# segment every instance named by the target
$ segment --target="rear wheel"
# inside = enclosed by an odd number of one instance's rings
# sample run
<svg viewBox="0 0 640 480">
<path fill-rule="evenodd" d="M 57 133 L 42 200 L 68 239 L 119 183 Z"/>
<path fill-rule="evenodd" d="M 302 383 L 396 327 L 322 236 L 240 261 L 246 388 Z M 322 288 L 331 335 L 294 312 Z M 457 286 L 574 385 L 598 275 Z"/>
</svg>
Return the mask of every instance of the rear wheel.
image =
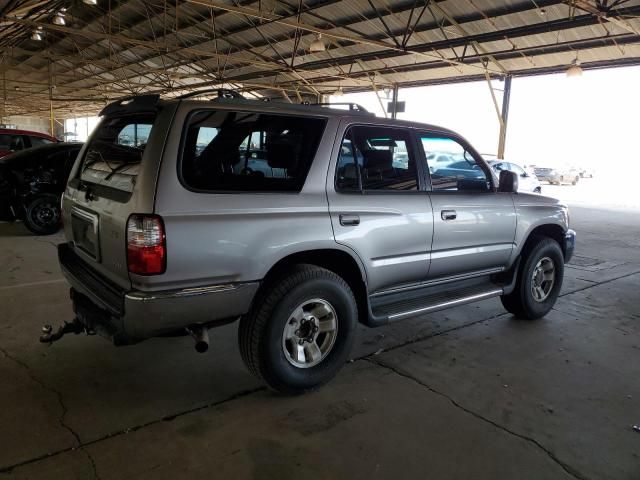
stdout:
<svg viewBox="0 0 640 480">
<path fill-rule="evenodd" d="M 532 241 L 532 246 L 525 255 L 524 262 L 518 274 L 514 291 L 510 294 L 501 296 L 502 304 L 509 312 L 520 318 L 531 319 L 541 318 L 551 310 L 557 300 L 562 285 L 564 269 L 564 257 L 559 244 L 553 239 L 546 237 L 535 237 Z"/>
<path fill-rule="evenodd" d="M 357 308 L 355 299 L 349 285 L 335 273 L 313 265 L 299 265 L 266 286 L 263 293 L 257 298 L 251 312 L 241 319 L 239 330 L 239 343 L 243 360 L 252 373 L 265 381 L 271 389 L 284 393 L 295 394 L 314 389 L 334 377 L 347 360 L 353 341 L 357 320 Z"/>
<path fill-rule="evenodd" d="M 573 184 L 574 186 L 578 183 L 579 179 L 579 177 L 575 177 L 572 182 L 572 186 Z"/>
<path fill-rule="evenodd" d="M 56 195 L 46 194 L 34 197 L 27 205 L 25 210 L 24 224 L 30 231 L 38 235 L 46 235 L 55 233 L 59 230 L 61 221 L 60 200 Z"/>
</svg>

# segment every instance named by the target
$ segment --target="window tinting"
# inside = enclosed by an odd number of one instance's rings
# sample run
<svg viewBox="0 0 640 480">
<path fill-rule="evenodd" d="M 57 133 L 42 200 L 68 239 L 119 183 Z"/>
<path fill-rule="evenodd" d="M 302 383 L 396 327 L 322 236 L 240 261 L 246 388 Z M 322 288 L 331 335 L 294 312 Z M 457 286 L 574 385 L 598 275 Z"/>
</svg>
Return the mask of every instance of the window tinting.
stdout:
<svg viewBox="0 0 640 480">
<path fill-rule="evenodd" d="M 417 190 L 418 186 L 415 158 L 409 147 L 409 134 L 405 130 L 381 127 L 357 126 L 349 129 L 343 140 L 339 154 L 336 176 L 336 186 L 338 190 L 345 191 L 374 190 L 387 190 L 396 191 Z"/>
<path fill-rule="evenodd" d="M 4 150 L 17 151 L 24 149 L 24 141 L 22 135 L 12 134 L 0 134 L 0 149 Z"/>
<path fill-rule="evenodd" d="M 34 136 L 30 136 L 29 138 L 32 147 L 53 143 L 52 141 L 46 138 Z"/>
<path fill-rule="evenodd" d="M 99 125 L 92 135 L 80 169 L 80 178 L 84 181 L 106 186 L 128 192 L 133 191 L 145 148 L 156 114 L 137 114 L 118 117 L 105 118 Z"/>
<path fill-rule="evenodd" d="M 325 119 L 259 113 L 206 110 L 195 113 L 189 119 L 183 141 L 181 167 L 182 179 L 189 188 L 207 191 L 298 191 L 302 188 L 324 129 Z"/>
<path fill-rule="evenodd" d="M 487 176 L 481 166 L 471 154 L 459 143 L 451 138 L 422 134 L 420 138 L 427 160 L 433 191 L 483 190 L 488 190 L 489 184 Z"/>
</svg>

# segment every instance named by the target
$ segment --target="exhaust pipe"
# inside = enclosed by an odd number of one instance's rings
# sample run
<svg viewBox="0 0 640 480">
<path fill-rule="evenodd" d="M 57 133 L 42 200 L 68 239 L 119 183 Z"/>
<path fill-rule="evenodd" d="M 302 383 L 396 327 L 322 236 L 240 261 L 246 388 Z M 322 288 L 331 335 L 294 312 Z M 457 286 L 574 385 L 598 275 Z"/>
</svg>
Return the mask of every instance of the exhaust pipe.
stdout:
<svg viewBox="0 0 640 480">
<path fill-rule="evenodd" d="M 198 326 L 191 329 L 187 328 L 187 332 L 192 336 L 195 342 L 195 350 L 199 353 L 204 353 L 208 351 L 209 345 L 209 337 L 207 328 Z"/>
</svg>

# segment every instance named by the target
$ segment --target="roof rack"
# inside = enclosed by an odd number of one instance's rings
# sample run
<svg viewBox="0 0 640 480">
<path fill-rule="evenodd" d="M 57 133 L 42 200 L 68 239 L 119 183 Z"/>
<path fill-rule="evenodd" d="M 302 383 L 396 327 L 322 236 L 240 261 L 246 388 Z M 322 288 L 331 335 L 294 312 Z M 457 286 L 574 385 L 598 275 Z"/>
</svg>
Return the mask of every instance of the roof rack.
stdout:
<svg viewBox="0 0 640 480">
<path fill-rule="evenodd" d="M 217 93 L 217 98 L 232 98 L 241 99 L 245 98 L 237 91 L 231 89 L 217 88 L 213 88 L 211 89 L 207 89 L 191 92 L 181 95 L 176 98 L 181 99 L 185 99 L 194 97 L 199 96 L 203 94 L 215 92 Z"/>
<path fill-rule="evenodd" d="M 360 112 L 365 113 L 371 113 L 362 106 L 356 103 L 350 102 L 325 103 L 315 103 L 303 102 L 304 105 L 317 106 L 329 107 L 338 106 L 348 106 L 350 111 Z"/>
</svg>

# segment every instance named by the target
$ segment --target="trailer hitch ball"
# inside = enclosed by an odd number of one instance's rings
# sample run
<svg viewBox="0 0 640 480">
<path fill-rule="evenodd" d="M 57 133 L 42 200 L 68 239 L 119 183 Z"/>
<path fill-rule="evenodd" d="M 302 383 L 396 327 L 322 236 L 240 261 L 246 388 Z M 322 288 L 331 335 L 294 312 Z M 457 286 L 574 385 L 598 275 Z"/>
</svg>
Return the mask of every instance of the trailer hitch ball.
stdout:
<svg viewBox="0 0 640 480">
<path fill-rule="evenodd" d="M 54 332 L 52 326 L 47 324 L 42 327 L 42 334 L 39 338 L 40 342 L 50 344 L 62 338 L 65 334 L 70 333 L 79 334 L 85 332 L 86 330 L 85 326 L 76 318 L 71 322 L 66 322 Z"/>
</svg>

